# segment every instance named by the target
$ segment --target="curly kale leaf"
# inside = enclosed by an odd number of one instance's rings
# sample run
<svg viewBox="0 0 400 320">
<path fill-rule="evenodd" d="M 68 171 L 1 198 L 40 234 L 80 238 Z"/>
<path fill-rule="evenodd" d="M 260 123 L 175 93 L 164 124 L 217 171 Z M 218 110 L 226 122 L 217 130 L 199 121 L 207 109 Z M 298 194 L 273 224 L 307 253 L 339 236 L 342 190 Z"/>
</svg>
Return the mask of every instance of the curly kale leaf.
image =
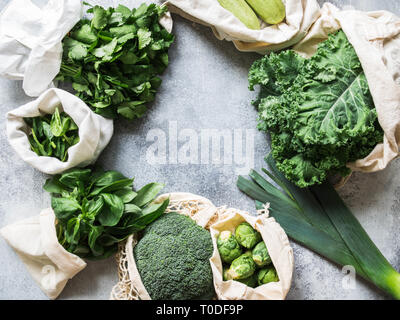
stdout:
<svg viewBox="0 0 400 320">
<path fill-rule="evenodd" d="M 97 113 L 105 117 L 114 119 L 120 116 L 129 119 L 141 118 L 147 110 L 146 105 L 154 100 L 157 90 L 161 84 L 160 76 L 168 66 L 168 50 L 174 40 L 174 36 L 159 24 L 159 19 L 166 12 L 166 7 L 161 7 L 154 4 L 144 4 L 132 10 L 122 5 L 115 8 L 106 9 L 99 6 L 92 7 L 87 12 L 93 14 L 92 20 L 82 19 L 63 40 L 63 57 L 60 72 L 57 76 L 57 80 L 71 83 L 77 95 L 84 101 Z"/>
<path fill-rule="evenodd" d="M 151 298 L 155 300 L 177 300 L 210 299 L 214 296 L 213 277 L 209 260 L 212 256 L 213 248 L 210 233 L 198 225 L 190 218 L 176 213 L 167 213 L 145 229 L 142 237 L 134 249 L 135 260 L 143 283 Z"/>
<path fill-rule="evenodd" d="M 339 31 L 320 44 L 315 55 L 307 60 L 291 50 L 264 57 L 254 63 L 249 72 L 249 82 L 251 91 L 257 84 L 261 86 L 259 97 L 254 103 L 259 111 L 259 129 L 270 132 L 272 147 L 272 154 L 276 161 L 277 166 L 289 180 L 301 187 L 305 187 L 322 183 L 331 173 L 348 174 L 347 163 L 366 157 L 378 143 L 383 141 L 383 132 L 379 125 L 376 111 L 362 67 L 354 49 L 343 32 Z"/>
</svg>

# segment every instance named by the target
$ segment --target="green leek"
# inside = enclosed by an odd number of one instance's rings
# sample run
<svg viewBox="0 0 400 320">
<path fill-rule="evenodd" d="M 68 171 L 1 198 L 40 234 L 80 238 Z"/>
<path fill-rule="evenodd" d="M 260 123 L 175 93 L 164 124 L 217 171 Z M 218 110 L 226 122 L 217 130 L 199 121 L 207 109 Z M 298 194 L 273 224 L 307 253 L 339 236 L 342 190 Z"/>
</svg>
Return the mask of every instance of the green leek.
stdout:
<svg viewBox="0 0 400 320">
<path fill-rule="evenodd" d="M 292 239 L 316 252 L 339 265 L 350 265 L 354 267 L 358 275 L 394 297 L 400 300 L 400 275 L 390 264 L 375 245 L 361 225 L 343 201 L 329 182 L 309 188 L 301 189 L 289 182 L 277 169 L 271 156 L 265 159 L 271 170 L 262 169 L 280 188 L 276 187 L 259 174 L 253 170 L 249 174 L 251 181 L 239 175 L 237 185 L 240 190 L 255 200 L 257 209 L 263 209 L 266 203 L 270 203 L 270 216 L 274 217 Z"/>
</svg>

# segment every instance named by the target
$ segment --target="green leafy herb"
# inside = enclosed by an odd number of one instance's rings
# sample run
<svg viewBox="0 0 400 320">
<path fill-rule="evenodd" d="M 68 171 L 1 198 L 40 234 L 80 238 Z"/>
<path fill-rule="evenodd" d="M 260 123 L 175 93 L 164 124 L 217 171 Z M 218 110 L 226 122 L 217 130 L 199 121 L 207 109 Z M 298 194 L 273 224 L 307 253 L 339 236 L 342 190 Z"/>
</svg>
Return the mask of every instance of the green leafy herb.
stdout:
<svg viewBox="0 0 400 320">
<path fill-rule="evenodd" d="M 62 81 L 71 82 L 74 89 L 79 97 L 84 101 L 97 113 L 108 118 L 116 118 L 120 115 L 125 118 L 132 119 L 142 117 L 147 109 L 146 104 L 153 101 L 161 80 L 158 75 L 162 74 L 168 65 L 168 50 L 174 40 L 174 36 L 165 30 L 159 23 L 159 19 L 167 10 L 165 6 L 149 5 L 143 4 L 137 8 L 132 10 L 122 5 L 115 8 L 106 9 L 96 5 L 87 10 L 94 15 L 91 20 L 84 19 L 79 22 L 63 40 L 64 53 L 60 72 L 56 79 Z"/>
<path fill-rule="evenodd" d="M 282 189 L 278 189 L 255 171 L 250 172 L 251 181 L 239 176 L 237 184 L 239 189 L 255 200 L 257 209 L 263 209 L 265 203 L 270 203 L 270 216 L 274 217 L 291 238 L 339 265 L 352 265 L 359 275 L 396 298 L 400 300 L 400 275 L 384 257 L 355 217 L 347 207 L 334 189 L 328 182 L 309 188 L 299 188 L 288 181 L 278 170 L 271 156 L 265 160 L 270 167 L 270 171 L 263 169 Z"/>
<path fill-rule="evenodd" d="M 54 157 L 65 163 L 68 159 L 68 149 L 79 142 L 79 137 L 78 128 L 74 121 L 64 112 L 60 113 L 57 107 L 53 115 L 47 114 L 43 116 L 28 118 L 24 118 L 25 123 L 31 128 L 31 133 L 28 138 L 30 143 L 31 148 L 37 155 L 41 156 Z"/>
<path fill-rule="evenodd" d="M 279 169 L 291 181 L 300 187 L 323 183 L 329 174 L 338 173 L 344 176 L 350 173 L 346 163 L 366 157 L 378 143 L 383 142 L 383 132 L 379 125 L 376 112 L 367 81 L 356 53 L 343 32 L 341 31 L 330 36 L 328 40 L 320 44 L 317 52 L 311 59 L 305 59 L 293 51 L 286 51 L 265 57 L 255 62 L 249 72 L 250 89 L 253 90 L 255 85 L 261 85 L 260 98 L 254 102 L 259 112 L 259 129 L 270 132 L 273 156 Z"/>
<path fill-rule="evenodd" d="M 159 204 L 150 204 L 164 185 L 152 183 L 140 189 L 137 193 L 132 190 L 133 179 L 127 178 L 117 171 L 107 171 L 87 169 L 72 169 L 61 175 L 57 175 L 45 182 L 44 189 L 52 194 L 51 205 L 57 219 L 57 232 L 59 241 L 67 251 L 86 258 L 104 259 L 116 252 L 118 243 L 133 233 L 143 230 L 146 226 L 160 217 L 164 212 L 169 203 L 168 199 Z"/>
</svg>

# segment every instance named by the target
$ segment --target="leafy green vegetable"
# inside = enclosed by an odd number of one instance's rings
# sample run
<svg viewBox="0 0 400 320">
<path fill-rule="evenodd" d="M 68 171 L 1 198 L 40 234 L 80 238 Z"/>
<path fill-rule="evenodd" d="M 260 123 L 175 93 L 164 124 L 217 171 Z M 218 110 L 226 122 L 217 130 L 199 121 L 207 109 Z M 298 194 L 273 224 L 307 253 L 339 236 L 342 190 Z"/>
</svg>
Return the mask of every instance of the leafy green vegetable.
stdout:
<svg viewBox="0 0 400 320">
<path fill-rule="evenodd" d="M 143 231 L 143 235 L 133 250 L 138 270 L 143 283 L 152 300 L 177 300 L 210 299 L 215 295 L 213 283 L 213 276 L 209 260 L 214 252 L 210 233 L 198 225 L 189 217 L 174 212 L 168 213 L 150 225 Z"/>
<path fill-rule="evenodd" d="M 270 202 L 270 216 L 274 217 L 291 238 L 341 266 L 352 265 L 359 275 L 396 298 L 400 300 L 400 275 L 383 256 L 352 213 L 346 206 L 333 187 L 327 182 L 311 188 L 299 188 L 288 181 L 278 170 L 271 156 L 266 159 L 271 171 L 263 170 L 283 188 L 280 190 L 254 171 L 250 175 L 252 180 L 247 180 L 240 176 L 237 183 L 239 189 L 255 200 L 257 209 L 263 209 L 265 203 Z"/>
<path fill-rule="evenodd" d="M 133 179 L 129 179 L 117 171 L 94 170 L 87 168 L 85 169 L 72 169 L 61 175 L 57 175 L 45 182 L 44 189 L 52 194 L 51 205 L 57 219 L 57 229 L 59 242 L 63 245 L 66 250 L 85 258 L 103 259 L 116 252 L 118 243 L 133 233 L 143 230 L 146 226 L 160 217 L 168 206 L 169 200 L 154 205 L 150 203 L 162 188 L 162 184 L 152 183 L 140 189 L 137 193 L 132 190 Z M 146 202 L 141 201 L 138 205 L 134 204 L 138 194 L 145 198 Z"/>
<path fill-rule="evenodd" d="M 28 118 L 24 118 L 25 123 L 31 128 L 31 133 L 28 138 L 30 143 L 31 148 L 37 155 L 41 156 L 54 157 L 65 163 L 68 159 L 68 149 L 79 142 L 79 137 L 78 128 L 74 121 L 64 112 L 60 113 L 57 107 L 53 115 L 47 114 L 43 116 Z"/>
<path fill-rule="evenodd" d="M 261 86 L 259 99 L 254 102 L 259 112 L 259 129 L 270 132 L 273 157 L 279 170 L 291 181 L 300 187 L 305 187 L 322 183 L 330 173 L 338 173 L 344 176 L 350 173 L 346 163 L 366 157 L 378 143 L 383 142 L 383 132 L 379 125 L 376 112 L 367 81 L 356 53 L 343 32 L 341 30 L 319 45 L 317 52 L 312 58 L 306 59 L 290 50 L 264 57 L 254 63 L 249 72 L 249 81 L 251 91 L 257 85 Z"/>
<path fill-rule="evenodd" d="M 168 50 L 174 40 L 174 36 L 165 30 L 159 23 L 159 19 L 167 10 L 165 6 L 158 6 L 154 4 L 146 5 L 145 3 L 133 10 L 121 5 L 116 8 L 105 9 L 96 5 L 87 11 L 93 14 L 92 20 L 82 19 L 63 40 L 63 59 L 60 72 L 56 79 L 62 81 L 71 82 L 74 89 L 79 97 L 84 101 L 97 113 L 108 118 L 116 118 L 120 116 L 129 119 L 142 117 L 147 109 L 146 104 L 154 100 L 157 89 L 161 84 L 161 79 L 157 76 L 162 74 L 168 65 Z"/>
</svg>

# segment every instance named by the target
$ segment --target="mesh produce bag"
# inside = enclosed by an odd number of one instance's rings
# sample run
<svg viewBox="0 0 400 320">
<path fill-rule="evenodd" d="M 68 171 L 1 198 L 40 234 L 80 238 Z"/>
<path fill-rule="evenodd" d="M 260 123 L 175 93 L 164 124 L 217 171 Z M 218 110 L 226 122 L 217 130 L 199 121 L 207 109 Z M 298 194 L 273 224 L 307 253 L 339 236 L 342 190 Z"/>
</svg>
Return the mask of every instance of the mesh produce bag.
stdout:
<svg viewBox="0 0 400 320">
<path fill-rule="evenodd" d="M 210 262 L 213 274 L 214 286 L 218 299 L 230 299 L 234 300 L 245 299 L 284 299 L 290 288 L 293 270 L 293 253 L 286 235 L 282 228 L 265 212 L 257 218 L 237 209 L 217 208 L 207 198 L 187 193 L 172 193 L 159 196 L 154 202 L 161 202 L 170 197 L 170 203 L 166 212 L 176 212 L 190 217 L 199 225 L 210 231 L 212 236 L 214 249 Z M 222 265 L 216 243 L 216 237 L 223 228 L 229 229 L 243 221 L 247 221 L 260 231 L 270 253 L 273 262 L 280 278 L 279 282 L 267 284 L 254 289 L 235 281 L 222 281 Z M 119 282 L 113 288 L 110 296 L 111 300 L 147 300 L 151 299 L 142 282 L 136 266 L 133 250 L 138 241 L 137 234 L 129 236 L 126 242 L 121 244 L 117 257 Z"/>
</svg>

